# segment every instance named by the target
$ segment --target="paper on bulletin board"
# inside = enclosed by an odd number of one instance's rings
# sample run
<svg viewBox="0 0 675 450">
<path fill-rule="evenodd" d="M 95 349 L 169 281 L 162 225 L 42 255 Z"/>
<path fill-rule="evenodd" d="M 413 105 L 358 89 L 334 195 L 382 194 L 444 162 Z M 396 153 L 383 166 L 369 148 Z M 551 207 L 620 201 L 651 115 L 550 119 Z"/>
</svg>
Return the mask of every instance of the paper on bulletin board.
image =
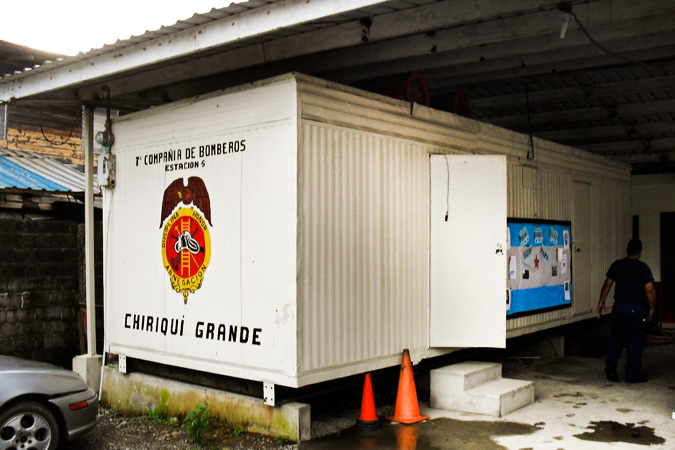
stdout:
<svg viewBox="0 0 675 450">
<path fill-rule="evenodd" d="M 571 263 L 571 222 L 561 221 L 526 219 L 508 219 L 507 224 L 509 231 L 509 246 L 507 250 L 508 264 L 507 286 L 510 290 L 510 303 L 507 313 L 508 318 L 528 314 L 535 314 L 541 311 L 571 306 L 571 271 L 568 267 Z"/>
<path fill-rule="evenodd" d="M 540 226 L 539 228 L 535 228 L 534 235 L 535 236 L 534 241 L 537 244 L 543 244 L 544 239 L 543 236 L 542 228 Z"/>
</svg>

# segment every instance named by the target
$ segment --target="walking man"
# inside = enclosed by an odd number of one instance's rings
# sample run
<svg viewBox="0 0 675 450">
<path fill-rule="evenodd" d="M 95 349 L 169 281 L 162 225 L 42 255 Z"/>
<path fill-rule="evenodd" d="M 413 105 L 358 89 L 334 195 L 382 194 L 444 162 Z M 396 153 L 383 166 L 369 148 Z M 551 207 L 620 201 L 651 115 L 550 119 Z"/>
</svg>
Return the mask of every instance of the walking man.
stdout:
<svg viewBox="0 0 675 450">
<path fill-rule="evenodd" d="M 646 324 L 654 317 L 656 297 L 651 270 L 644 262 L 640 261 L 642 246 L 641 240 L 631 239 L 627 246 L 627 256 L 614 262 L 610 267 L 606 275 L 606 279 L 601 289 L 600 297 L 597 310 L 600 317 L 605 307 L 605 300 L 613 285 L 616 284 L 614 295 L 615 302 L 611 314 L 610 337 L 605 372 L 608 380 L 615 382 L 619 381 L 617 370 L 618 360 L 621 354 L 623 343 L 627 342 L 626 363 L 626 383 L 639 383 L 648 381 L 641 370 L 641 359 L 646 333 Z"/>
</svg>

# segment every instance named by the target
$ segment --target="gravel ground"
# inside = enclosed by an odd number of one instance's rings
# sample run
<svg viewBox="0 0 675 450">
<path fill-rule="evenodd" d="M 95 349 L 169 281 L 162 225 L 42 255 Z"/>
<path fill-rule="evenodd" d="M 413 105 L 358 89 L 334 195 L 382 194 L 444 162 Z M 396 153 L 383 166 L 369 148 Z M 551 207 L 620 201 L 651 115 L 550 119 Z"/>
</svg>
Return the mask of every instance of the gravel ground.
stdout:
<svg viewBox="0 0 675 450">
<path fill-rule="evenodd" d="M 296 449 L 298 445 L 286 443 L 272 437 L 249 433 L 239 433 L 235 429 L 224 427 L 212 427 L 206 435 L 207 441 L 206 445 L 201 446 L 194 444 L 191 438 L 179 424 L 177 419 L 173 418 L 168 424 L 154 421 L 145 416 L 130 417 L 113 411 L 107 408 L 101 407 L 98 413 L 98 422 L 95 428 L 65 447 L 65 450 L 197 450 L 205 449 L 210 450 L 241 450 L 246 449 L 259 450 L 268 449 L 289 450 Z"/>
</svg>

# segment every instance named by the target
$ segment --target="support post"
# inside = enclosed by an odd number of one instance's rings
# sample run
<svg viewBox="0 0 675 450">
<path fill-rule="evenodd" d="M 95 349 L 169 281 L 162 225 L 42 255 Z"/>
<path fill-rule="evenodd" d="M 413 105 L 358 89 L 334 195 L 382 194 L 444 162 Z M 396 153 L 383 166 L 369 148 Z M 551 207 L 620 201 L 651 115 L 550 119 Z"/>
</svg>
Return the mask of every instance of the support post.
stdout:
<svg viewBox="0 0 675 450">
<path fill-rule="evenodd" d="M 95 269 L 94 246 L 94 195 L 93 188 L 94 134 L 94 107 L 82 106 L 82 146 L 85 158 L 85 279 L 86 309 L 87 319 L 86 323 L 87 345 L 87 354 L 76 356 L 73 361 L 73 370 L 82 376 L 89 387 L 98 393 L 101 376 L 101 356 L 96 354 L 96 322 L 95 299 Z"/>
<path fill-rule="evenodd" d="M 86 296 L 87 328 L 87 355 L 93 357 L 96 353 L 96 323 L 95 300 L 95 268 L 94 245 L 94 196 L 93 191 L 94 131 L 94 109 L 83 105 L 82 134 L 82 141 L 85 159 L 85 274 L 86 284 L 85 288 Z"/>
</svg>

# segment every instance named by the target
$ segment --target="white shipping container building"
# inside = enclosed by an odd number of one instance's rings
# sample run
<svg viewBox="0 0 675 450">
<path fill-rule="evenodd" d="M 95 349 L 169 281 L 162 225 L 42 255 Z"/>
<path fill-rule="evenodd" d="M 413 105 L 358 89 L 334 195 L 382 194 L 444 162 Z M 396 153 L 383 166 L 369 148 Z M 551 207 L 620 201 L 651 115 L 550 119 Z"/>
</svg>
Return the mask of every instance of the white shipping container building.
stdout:
<svg viewBox="0 0 675 450">
<path fill-rule="evenodd" d="M 582 151 L 537 139 L 523 135 L 466 118 L 296 74 L 292 74 L 124 116 L 114 121 L 115 186 L 104 191 L 105 305 L 106 352 L 252 380 L 297 387 L 400 364 L 402 349 L 409 348 L 413 362 L 466 347 L 504 347 L 506 339 L 594 317 L 593 302 L 609 264 L 630 234 L 630 167 Z M 571 307 L 506 319 L 507 217 L 571 222 L 572 288 Z"/>
</svg>

